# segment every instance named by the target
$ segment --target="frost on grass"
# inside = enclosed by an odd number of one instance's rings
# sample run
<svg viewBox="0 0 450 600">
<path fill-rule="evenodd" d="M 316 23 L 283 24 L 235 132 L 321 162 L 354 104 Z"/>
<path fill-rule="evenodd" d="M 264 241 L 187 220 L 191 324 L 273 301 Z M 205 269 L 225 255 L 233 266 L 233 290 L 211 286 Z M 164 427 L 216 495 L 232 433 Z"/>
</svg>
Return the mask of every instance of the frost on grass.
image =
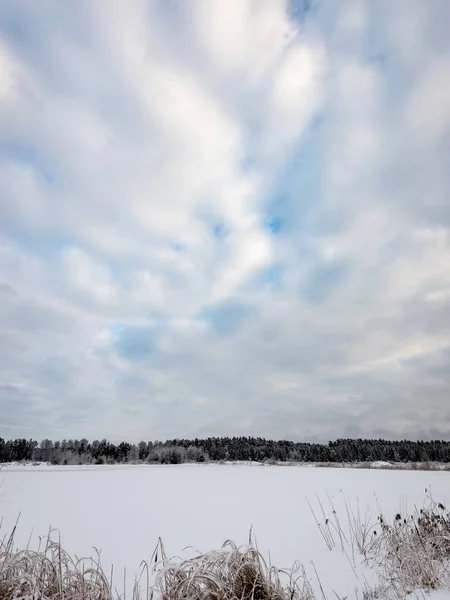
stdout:
<svg viewBox="0 0 450 600">
<path fill-rule="evenodd" d="M 391 523 L 387 523 L 383 517 L 379 517 L 380 527 L 374 529 L 371 542 L 367 544 L 365 551 L 368 558 L 376 564 L 385 583 L 391 585 L 393 589 L 403 593 L 409 594 L 418 589 L 431 590 L 450 586 L 450 513 L 441 503 L 437 503 L 430 498 L 428 505 L 410 515 L 397 514 Z"/>
<path fill-rule="evenodd" d="M 322 504 L 318 498 L 321 514 L 317 516 L 316 511 L 311 507 L 318 528 L 329 550 L 339 545 L 355 569 L 360 562 L 376 570 L 378 577 L 378 583 L 372 587 L 365 585 L 361 594 L 356 594 L 364 600 L 374 600 L 378 598 L 397 599 L 404 598 L 416 592 L 430 593 L 435 590 L 446 590 L 450 599 L 450 512 L 443 504 L 435 501 L 427 491 L 427 497 L 423 507 L 407 514 L 397 513 L 391 520 L 381 515 L 374 521 L 366 514 L 363 518 L 359 512 L 354 513 L 346 502 L 346 523 L 343 527 L 340 520 L 332 506 L 332 516 L 327 518 Z M 319 522 L 322 515 L 324 523 Z"/>
<path fill-rule="evenodd" d="M 153 582 L 150 586 L 149 566 L 143 562 L 140 579 L 135 582 L 132 600 L 310 600 L 314 600 L 314 594 L 304 574 L 294 579 L 292 572 L 282 571 L 268 565 L 256 548 L 251 545 L 241 549 L 229 541 L 219 550 L 185 560 L 167 559 L 161 540 L 153 554 Z M 10 535 L 6 544 L 2 544 L 0 551 L 0 600 L 120 600 L 121 596 L 113 587 L 103 571 L 99 560 L 73 558 L 63 550 L 59 541 L 53 541 L 50 535 L 42 551 L 13 550 L 14 535 Z M 144 589 L 140 586 L 143 573 L 147 575 Z"/>
<path fill-rule="evenodd" d="M 229 540 L 221 549 L 189 559 L 179 561 L 167 560 L 161 544 L 160 549 L 162 556 L 161 563 L 157 568 L 156 583 L 153 591 L 154 597 L 163 600 L 201 599 L 212 600 L 313 600 L 314 594 L 304 572 L 295 579 L 293 571 L 281 571 L 267 564 L 262 556 L 254 546 L 239 548 Z"/>
<path fill-rule="evenodd" d="M 0 542 L 0 600 L 36 600 L 41 599 L 56 600 L 112 600 L 111 586 L 98 560 L 92 558 L 80 560 L 69 555 L 61 546 L 60 542 L 53 539 L 51 533 L 48 537 L 43 548 L 36 551 L 27 549 L 21 550 L 14 550 L 14 530 L 6 542 Z"/>
</svg>

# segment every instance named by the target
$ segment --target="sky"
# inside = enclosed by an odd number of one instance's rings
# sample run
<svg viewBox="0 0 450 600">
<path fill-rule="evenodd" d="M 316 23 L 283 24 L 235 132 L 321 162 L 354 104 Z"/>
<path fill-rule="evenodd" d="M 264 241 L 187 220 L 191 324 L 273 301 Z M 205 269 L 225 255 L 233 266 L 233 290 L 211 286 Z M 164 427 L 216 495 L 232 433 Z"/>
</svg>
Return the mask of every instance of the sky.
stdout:
<svg viewBox="0 0 450 600">
<path fill-rule="evenodd" d="M 180 437 L 249 436 L 322 442 L 339 438 L 450 439 L 450 3 L 446 0 L 319 0 L 117 0 L 62 3 L 55 0 L 3 0 L 0 4 L 0 435 L 6 438 L 79 438 L 139 441 Z"/>
</svg>

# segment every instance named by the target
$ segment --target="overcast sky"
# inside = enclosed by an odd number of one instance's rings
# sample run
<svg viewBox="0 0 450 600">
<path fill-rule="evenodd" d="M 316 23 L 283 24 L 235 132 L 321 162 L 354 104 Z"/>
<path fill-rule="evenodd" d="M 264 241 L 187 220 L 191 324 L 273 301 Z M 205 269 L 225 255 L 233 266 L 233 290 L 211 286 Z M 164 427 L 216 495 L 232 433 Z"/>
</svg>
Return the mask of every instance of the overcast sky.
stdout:
<svg viewBox="0 0 450 600">
<path fill-rule="evenodd" d="M 312 0 L 60 1 L 2 0 L 0 7 L 0 433 L 3 437 L 145 439 L 238 434 L 323 442 L 340 437 L 450 438 L 450 2 L 446 0 Z"/>
</svg>

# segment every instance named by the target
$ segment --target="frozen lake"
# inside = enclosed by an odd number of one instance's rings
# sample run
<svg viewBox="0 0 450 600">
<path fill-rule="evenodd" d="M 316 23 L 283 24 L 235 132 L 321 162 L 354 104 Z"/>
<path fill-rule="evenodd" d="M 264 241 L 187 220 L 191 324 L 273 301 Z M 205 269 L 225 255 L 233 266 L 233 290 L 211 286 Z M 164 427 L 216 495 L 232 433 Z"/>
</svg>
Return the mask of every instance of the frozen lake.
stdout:
<svg viewBox="0 0 450 600">
<path fill-rule="evenodd" d="M 370 511 L 375 521 L 380 509 L 389 517 L 424 503 L 426 487 L 437 501 L 445 503 L 450 497 L 450 472 L 393 471 L 331 468 L 232 465 L 144 466 L 64 467 L 5 467 L 0 474 L 2 482 L 0 512 L 3 517 L 2 535 L 8 534 L 21 512 L 16 545 L 25 545 L 33 529 L 34 546 L 39 536 L 45 536 L 50 526 L 59 528 L 64 549 L 79 556 L 91 555 L 94 546 L 102 551 L 102 562 L 107 570 L 112 563 L 117 577 L 126 567 L 129 580 L 137 572 L 140 562 L 150 558 L 159 536 L 163 539 L 168 555 L 179 555 L 185 547 L 192 546 L 202 552 L 219 548 L 225 540 L 231 539 L 239 545 L 247 543 L 251 526 L 261 552 L 279 567 L 290 567 L 297 560 L 303 563 L 309 575 L 312 560 L 331 598 L 333 590 L 340 595 L 352 595 L 356 576 L 339 549 L 330 552 L 323 541 L 308 505 L 307 499 L 319 510 L 316 495 L 322 500 L 327 516 L 331 516 L 330 499 L 341 520 L 345 520 L 345 499 L 363 514 Z"/>
</svg>

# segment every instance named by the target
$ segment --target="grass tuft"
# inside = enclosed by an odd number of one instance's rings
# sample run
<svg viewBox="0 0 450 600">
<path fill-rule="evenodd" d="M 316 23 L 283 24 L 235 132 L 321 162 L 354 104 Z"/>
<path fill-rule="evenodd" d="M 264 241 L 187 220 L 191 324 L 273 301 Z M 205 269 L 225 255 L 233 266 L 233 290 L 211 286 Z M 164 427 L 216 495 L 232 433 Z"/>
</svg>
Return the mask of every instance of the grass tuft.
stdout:
<svg viewBox="0 0 450 600">
<path fill-rule="evenodd" d="M 372 547 L 368 547 L 368 556 L 380 565 L 384 580 L 393 582 L 395 586 L 407 594 L 416 589 L 432 590 L 450 585 L 450 513 L 443 505 L 435 502 L 430 495 L 426 505 L 420 509 L 415 509 L 413 515 L 403 515 L 398 513 L 390 524 L 381 515 L 378 535 L 373 536 Z"/>
<path fill-rule="evenodd" d="M 279 570 L 268 565 L 257 549 L 251 545 L 239 548 L 231 541 L 226 542 L 221 549 L 186 560 L 168 559 L 160 540 L 151 560 L 152 568 L 142 562 L 141 577 L 135 582 L 132 600 L 314 600 L 314 594 L 303 570 L 295 580 L 292 572 Z M 78 559 L 72 557 L 62 548 L 57 530 L 51 531 L 42 550 L 15 550 L 13 544 L 15 529 L 8 540 L 0 544 L 0 600 L 124 600 L 125 592 L 119 594 L 103 571 L 99 553 L 97 559 Z M 145 591 L 140 588 L 140 581 L 145 573 L 146 577 Z"/>
<path fill-rule="evenodd" d="M 363 590 L 363 600 L 375 595 L 381 598 L 403 598 L 418 590 L 431 591 L 440 588 L 450 588 L 450 511 L 441 503 L 435 502 L 428 490 L 423 508 L 414 508 L 413 514 L 396 513 L 390 520 L 381 514 L 375 522 L 367 512 L 363 516 L 359 511 L 353 512 L 346 501 L 347 527 L 342 528 L 338 519 L 333 529 L 340 534 L 342 548 L 354 568 L 361 557 L 365 564 L 375 568 L 379 576 L 379 586 Z M 334 548 L 335 544 L 332 535 L 332 520 L 327 518 L 320 503 L 324 524 L 310 506 L 320 532 L 330 550 Z M 343 536 L 343 530 L 349 532 L 348 541 Z M 336 511 L 332 505 L 334 516 Z"/>
<path fill-rule="evenodd" d="M 162 559 L 155 567 L 156 574 L 153 598 L 160 600 L 306 600 L 313 600 L 314 594 L 304 573 L 294 580 L 293 571 L 281 571 L 272 566 L 268 565 L 257 549 L 251 545 L 240 548 L 228 540 L 220 550 L 202 554 L 196 557 L 180 561 L 168 560 L 161 543 L 159 549 Z"/>
<path fill-rule="evenodd" d="M 50 534 L 47 538 L 44 549 L 35 551 L 27 549 L 18 551 L 13 549 L 14 531 L 7 542 L 0 542 L 0 600 L 46 599 L 51 600 L 112 600 L 111 586 L 100 565 L 100 561 L 92 558 L 80 560 L 72 557 L 62 549 L 59 539 L 53 541 Z"/>
</svg>

